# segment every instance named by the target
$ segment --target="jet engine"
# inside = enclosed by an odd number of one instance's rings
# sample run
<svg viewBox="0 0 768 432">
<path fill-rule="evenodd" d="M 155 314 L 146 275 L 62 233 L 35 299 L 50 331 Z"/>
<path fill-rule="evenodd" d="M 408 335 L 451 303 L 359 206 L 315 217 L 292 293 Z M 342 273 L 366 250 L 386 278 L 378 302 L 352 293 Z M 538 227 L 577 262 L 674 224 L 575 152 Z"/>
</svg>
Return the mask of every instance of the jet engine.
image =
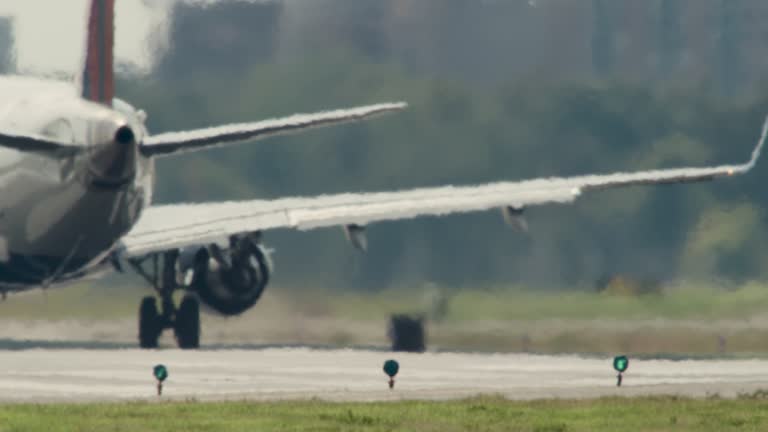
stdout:
<svg viewBox="0 0 768 432">
<path fill-rule="evenodd" d="M 249 309 L 257 303 L 269 281 L 272 267 L 268 253 L 259 243 L 259 233 L 246 234 L 248 235 L 231 236 L 227 249 L 215 244 L 183 251 L 180 260 L 182 273 L 192 276 L 187 281 L 191 290 L 197 293 L 200 300 L 214 311 L 227 316 L 238 315 Z"/>
</svg>

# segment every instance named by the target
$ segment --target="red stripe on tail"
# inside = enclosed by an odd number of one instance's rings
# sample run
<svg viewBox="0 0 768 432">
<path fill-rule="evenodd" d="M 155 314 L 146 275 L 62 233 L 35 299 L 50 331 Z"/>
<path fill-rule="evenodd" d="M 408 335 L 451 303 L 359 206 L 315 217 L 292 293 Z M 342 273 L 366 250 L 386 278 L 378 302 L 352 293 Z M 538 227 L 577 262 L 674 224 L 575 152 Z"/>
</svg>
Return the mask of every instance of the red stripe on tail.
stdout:
<svg viewBox="0 0 768 432">
<path fill-rule="evenodd" d="M 114 94 L 114 0 L 92 0 L 89 13 L 87 43 L 87 51 L 82 80 L 82 97 L 89 100 L 111 106 Z"/>
</svg>

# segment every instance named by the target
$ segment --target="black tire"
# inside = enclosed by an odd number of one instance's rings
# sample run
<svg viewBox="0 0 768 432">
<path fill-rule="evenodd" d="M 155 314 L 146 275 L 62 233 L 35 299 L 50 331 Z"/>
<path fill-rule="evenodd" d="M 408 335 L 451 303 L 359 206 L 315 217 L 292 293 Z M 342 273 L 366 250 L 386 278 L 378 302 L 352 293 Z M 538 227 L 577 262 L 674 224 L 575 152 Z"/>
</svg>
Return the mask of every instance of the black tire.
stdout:
<svg viewBox="0 0 768 432">
<path fill-rule="evenodd" d="M 393 315 L 390 319 L 388 334 L 392 344 L 392 351 L 415 352 L 420 353 L 426 351 L 426 339 L 424 321 L 423 317 L 403 315 Z"/>
<path fill-rule="evenodd" d="M 139 312 L 139 344 L 141 348 L 148 349 L 157 348 L 160 334 L 162 330 L 160 326 L 160 317 L 158 313 L 157 305 L 155 297 L 151 296 L 147 296 L 142 299 Z"/>
<path fill-rule="evenodd" d="M 195 349 L 199 348 L 200 340 L 200 326 L 199 303 L 197 299 L 192 295 L 186 295 L 182 300 L 175 317 L 174 331 L 178 346 L 182 349 Z"/>
</svg>

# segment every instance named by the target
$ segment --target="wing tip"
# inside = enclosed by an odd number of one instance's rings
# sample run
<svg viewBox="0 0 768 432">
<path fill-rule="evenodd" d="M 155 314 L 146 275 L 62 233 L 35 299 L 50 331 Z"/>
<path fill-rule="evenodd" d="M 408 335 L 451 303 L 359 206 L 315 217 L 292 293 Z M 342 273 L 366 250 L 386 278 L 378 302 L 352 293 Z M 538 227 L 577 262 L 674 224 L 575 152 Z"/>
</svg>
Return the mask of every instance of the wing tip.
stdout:
<svg viewBox="0 0 768 432">
<path fill-rule="evenodd" d="M 399 101 L 397 102 L 391 102 L 383 103 L 372 105 L 368 107 L 371 113 L 380 113 L 401 111 L 406 109 L 410 105 L 404 101 Z"/>
<path fill-rule="evenodd" d="M 746 165 L 746 171 L 750 170 L 756 165 L 757 161 L 760 157 L 767 137 L 768 137 L 768 116 L 767 114 L 762 127 L 761 134 L 757 143 L 753 150 L 750 158 Z"/>
</svg>

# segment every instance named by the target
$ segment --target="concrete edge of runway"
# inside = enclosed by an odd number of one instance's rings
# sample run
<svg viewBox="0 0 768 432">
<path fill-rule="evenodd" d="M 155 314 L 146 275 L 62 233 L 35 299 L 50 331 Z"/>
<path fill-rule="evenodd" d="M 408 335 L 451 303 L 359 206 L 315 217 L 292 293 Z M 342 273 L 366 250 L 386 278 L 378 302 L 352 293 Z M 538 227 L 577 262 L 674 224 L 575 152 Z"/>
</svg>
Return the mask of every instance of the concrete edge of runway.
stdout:
<svg viewBox="0 0 768 432">
<path fill-rule="evenodd" d="M 178 350 L 35 348 L 0 352 L 0 403 L 62 403 L 184 401 L 250 401 L 317 400 L 333 402 L 355 402 L 462 399 L 482 395 L 496 395 L 512 400 L 555 399 L 586 399 L 615 396 L 628 397 L 663 395 L 699 398 L 714 397 L 733 398 L 768 389 L 768 361 L 757 359 L 699 359 L 689 360 L 632 358 L 629 370 L 625 373 L 622 387 L 618 388 L 610 356 L 558 355 L 485 353 L 429 352 L 421 354 L 351 349 L 320 349 L 304 347 L 262 347 L 258 349 Z M 159 363 L 166 364 L 170 373 L 161 398 L 156 397 L 152 368 Z M 389 390 L 382 368 L 383 361 L 396 358 L 401 364 L 394 390 Z"/>
<path fill-rule="evenodd" d="M 0 353 L 4 351 L 19 351 L 40 349 L 55 350 L 92 350 L 96 351 L 115 350 L 133 350 L 138 349 L 137 344 L 132 343 L 82 340 L 32 340 L 0 338 Z M 258 351 L 274 349 L 306 349 L 322 351 L 333 351 L 342 350 L 376 352 L 399 354 L 392 351 L 389 346 L 375 345 L 357 345 L 345 346 L 321 344 L 307 344 L 303 343 L 291 344 L 267 343 L 224 343 L 201 346 L 197 351 L 201 352 L 241 350 L 250 351 Z M 742 352 L 709 354 L 661 353 L 652 353 L 630 354 L 633 359 L 682 361 L 693 360 L 733 360 L 768 359 L 768 352 Z M 509 354 L 555 356 L 575 356 L 583 358 L 603 358 L 614 353 L 594 352 L 563 352 L 555 353 L 530 351 L 526 352 L 514 351 L 470 350 L 439 348 L 429 349 L 424 353 L 471 354 L 489 355 L 496 354 Z M 179 349 L 175 346 L 161 347 L 153 351 L 174 351 Z"/>
</svg>

